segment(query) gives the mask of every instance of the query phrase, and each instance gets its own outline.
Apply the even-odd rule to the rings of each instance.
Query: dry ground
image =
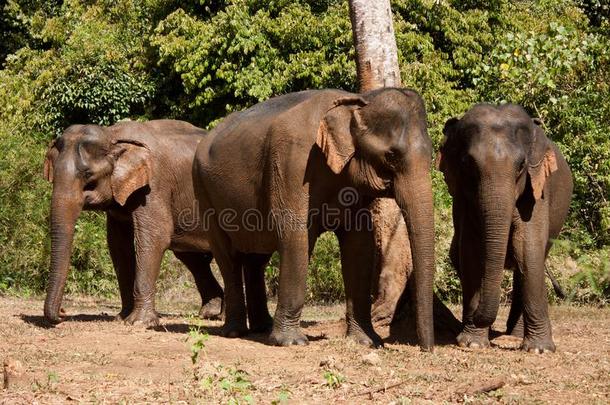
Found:
[[[228,339],[218,336],[220,321],[203,321],[209,335],[189,333],[199,322],[190,315],[196,311],[194,307],[161,305],[163,327],[153,330],[126,326],[111,319],[117,308],[108,303],[82,299],[64,302],[71,319],[54,328],[46,328],[41,316],[42,301],[0,297],[0,360],[7,364],[8,388],[3,389],[0,377],[0,403],[62,403],[68,401],[114,403],[170,402],[205,403],[356,403],[371,401],[382,403],[494,402],[533,403],[610,403],[610,308],[551,307],[557,353],[542,355],[526,354],[516,350],[520,340],[506,336],[495,337],[492,349],[476,351],[451,345],[437,346],[434,353],[423,353],[415,346],[389,342],[383,350],[372,350],[358,346],[343,338],[342,307],[307,307],[303,324],[311,342],[307,347],[276,348],[263,345],[264,336],[259,335],[243,339]],[[202,347],[196,366],[191,363],[191,351],[196,345],[199,340]],[[381,330],[382,336],[387,336],[388,330]],[[493,391],[491,386],[503,385]]]

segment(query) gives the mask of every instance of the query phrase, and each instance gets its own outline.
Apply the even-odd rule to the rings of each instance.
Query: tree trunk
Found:
[[[383,87],[400,87],[401,83],[396,44],[390,5],[390,0],[349,0],[351,22],[356,54],[357,73],[361,93]]]
[[[408,330],[415,327],[413,293],[405,287],[413,269],[410,245],[406,226],[399,208],[394,199],[384,198],[375,200],[371,208],[374,226],[376,250],[376,267],[373,273],[372,291],[373,299],[372,318],[376,325],[386,325],[395,320],[410,323]],[[359,91],[364,92],[383,87],[400,87],[401,83],[396,44],[390,4],[390,0],[349,0],[349,6],[353,37],[356,54],[357,75],[359,83]],[[448,308],[435,295],[434,300],[435,328],[452,335],[459,333],[459,323]],[[395,312],[401,301],[399,313]]]
[[[383,87],[400,87],[401,81],[390,4],[390,0],[350,0],[349,5],[353,37],[356,54],[357,75],[359,83],[359,92],[364,92]],[[399,209],[394,199],[385,198],[376,200],[371,208],[374,226],[376,249],[376,266],[373,283],[373,322],[380,324],[388,324],[392,318],[399,299],[405,287],[407,275],[411,273],[412,267],[411,252],[408,240],[406,226]]]

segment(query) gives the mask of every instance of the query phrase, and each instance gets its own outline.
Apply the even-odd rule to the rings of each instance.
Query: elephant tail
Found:
[[[555,293],[559,299],[564,300],[567,296],[565,292],[557,280],[550,271],[548,267],[547,267],[545,263],[545,272],[547,276],[551,282]]]

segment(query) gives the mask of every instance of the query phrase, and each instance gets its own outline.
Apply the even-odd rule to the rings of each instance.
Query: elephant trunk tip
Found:
[[[53,305],[49,304],[50,303],[45,303],[44,310],[44,316],[45,320],[51,324],[55,325],[61,323],[63,320],[63,316],[64,314],[62,309],[60,308],[53,308]]]

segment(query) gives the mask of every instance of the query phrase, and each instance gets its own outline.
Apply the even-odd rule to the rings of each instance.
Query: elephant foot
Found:
[[[346,337],[353,340],[359,344],[366,346],[366,347],[377,348],[383,347],[383,342],[379,335],[371,328],[366,332],[359,327],[350,325],[348,325]]]
[[[547,336],[534,337],[530,337],[526,336],[523,341],[521,345],[521,350],[526,351],[530,353],[540,354],[545,353],[551,353],[556,351],[556,347],[551,337],[547,335]]]
[[[229,338],[237,338],[248,334],[248,329],[245,321],[237,321],[229,322],[225,321],[222,331],[223,336]]]
[[[223,313],[223,299],[220,297],[215,297],[208,301],[207,303],[203,304],[199,312],[199,317],[203,319],[208,319],[212,320],[221,318]]]
[[[135,308],[124,320],[125,323],[131,325],[143,325],[147,327],[155,327],[160,325],[159,317],[155,310],[151,308]]]
[[[390,324],[394,315],[395,309],[394,307],[388,304],[384,303],[379,305],[373,305],[371,313],[372,322],[378,326],[386,326]]]
[[[478,331],[474,332],[466,330],[462,331],[456,338],[459,347],[466,347],[474,349],[486,348],[490,347],[490,343],[488,337],[488,330],[484,328],[484,331]]]
[[[252,319],[252,316],[249,320],[249,328],[250,332],[255,333],[261,333],[268,332],[272,329],[273,323],[273,318],[267,313],[265,316]]]
[[[301,331],[298,327],[284,330],[280,330],[274,329],[270,335],[268,341],[270,345],[281,346],[302,345],[306,345],[309,343],[307,338]]]
[[[114,318],[115,321],[122,321],[126,320],[126,319],[133,310],[133,308],[131,307],[129,308],[122,308],[121,310]]]

